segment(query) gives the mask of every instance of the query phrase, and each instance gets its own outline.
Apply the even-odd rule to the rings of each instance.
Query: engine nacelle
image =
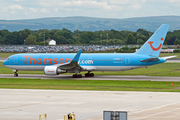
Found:
[[[57,75],[61,73],[66,73],[66,71],[64,70],[62,70],[54,66],[45,66],[44,69],[44,74],[47,75]]]

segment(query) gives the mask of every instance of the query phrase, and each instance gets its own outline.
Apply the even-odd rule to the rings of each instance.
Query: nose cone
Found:
[[[3,65],[6,65],[4,66],[8,65],[8,61],[6,59],[3,63]]]

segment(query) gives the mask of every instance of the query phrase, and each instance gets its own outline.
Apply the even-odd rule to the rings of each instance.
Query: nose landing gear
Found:
[[[14,76],[14,77],[18,77],[18,75],[15,71]]]
[[[14,74],[14,77],[18,77],[18,72],[17,74],[18,70],[13,70]]]

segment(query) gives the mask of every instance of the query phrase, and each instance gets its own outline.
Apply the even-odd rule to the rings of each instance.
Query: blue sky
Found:
[[[106,18],[120,18],[118,19],[125,18],[139,17],[154,16],[175,15],[180,16],[180,0],[0,0],[0,19],[10,20],[25,19],[43,18],[46,17],[60,17],[81,16],[95,17]]]

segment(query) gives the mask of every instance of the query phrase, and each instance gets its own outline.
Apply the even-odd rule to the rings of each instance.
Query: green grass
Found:
[[[180,58],[180,53],[160,53],[159,57],[160,55],[160,57],[171,56],[177,55],[176,59],[177,58]]]
[[[172,86],[171,88],[171,82],[167,82],[151,81],[124,81],[104,80],[60,80],[53,80],[29,79],[21,79],[13,78],[15,79],[4,78],[0,78],[0,88],[17,89],[43,89],[70,90],[89,90],[116,91],[146,91],[165,92],[180,92],[180,89],[177,87],[180,87],[180,82],[173,82],[174,84],[173,88]]]
[[[103,71],[105,72],[100,71],[92,72],[96,75],[139,75],[156,76],[173,76],[180,77],[180,63],[165,63],[161,64],[150,66],[146,68],[142,68],[126,71]],[[1,61],[0,64],[0,74],[14,74],[12,70],[12,69],[5,67]],[[42,71],[18,71],[18,74],[44,74],[44,72]],[[82,75],[86,73],[84,72],[80,73],[82,74]],[[72,75],[72,73],[68,73],[66,74]]]
[[[16,54],[18,53],[0,53],[0,58],[7,58],[12,55]]]

